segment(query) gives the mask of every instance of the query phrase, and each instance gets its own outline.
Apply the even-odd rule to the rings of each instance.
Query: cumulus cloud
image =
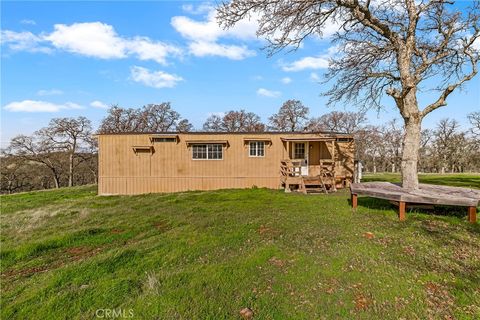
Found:
[[[295,61],[289,64],[284,65],[282,68],[283,70],[288,72],[297,71],[301,71],[307,69],[324,69],[328,68],[329,64],[329,62],[328,58],[324,56],[319,56],[321,57],[305,57]]]
[[[309,69],[313,70],[320,69],[326,69],[329,67],[329,63],[332,56],[339,53],[339,50],[337,46],[333,46],[328,48],[327,52],[318,56],[314,57],[308,56],[309,57],[304,57],[298,60],[282,65],[282,69],[285,71],[290,72],[300,71]]]
[[[222,44],[205,42],[201,41],[202,42],[192,42],[189,46],[190,52],[194,55],[199,57],[210,56],[219,56],[228,58],[234,60],[242,60],[251,56],[255,56],[255,51],[249,50],[246,46],[230,45],[224,45]]]
[[[284,84],[288,84],[292,82],[292,79],[289,77],[285,77],[281,79],[281,82]]]
[[[0,43],[3,45],[7,45],[9,49],[14,51],[18,51],[39,52],[48,53],[52,52],[52,49],[48,47],[42,45],[43,39],[40,37],[32,33],[27,31],[21,32],[16,32],[8,30],[2,30],[0,35]]]
[[[204,20],[195,20],[185,16],[176,16],[171,19],[171,24],[178,33],[184,38],[190,41],[189,48],[190,53],[196,56],[218,56],[238,60],[256,55],[255,51],[251,50],[245,45],[234,45],[221,43],[221,39],[232,39],[246,41],[256,39],[257,24],[255,19],[245,19],[236,24],[233,28],[226,30],[220,28],[216,19],[216,12],[214,8],[211,8]]]
[[[111,25],[99,22],[91,22],[87,23],[75,23],[71,25],[57,24],[54,27],[54,32],[44,37],[56,47],[70,52],[103,59],[122,58],[133,55],[142,60],[152,60],[164,65],[166,61],[167,56],[171,54],[176,55],[180,54],[181,50],[174,46],[158,41],[154,41],[147,37],[141,37],[127,38],[119,36]]]
[[[274,91],[263,88],[259,88],[257,91],[257,94],[261,96],[275,98],[280,96],[281,94],[282,93],[278,91]]]
[[[157,88],[171,88],[177,85],[178,82],[183,81],[183,78],[174,74],[170,74],[162,71],[152,71],[146,68],[141,67],[137,66],[133,66],[130,71],[132,80],[136,82],[141,83],[147,86]]]
[[[12,102],[3,107],[4,109],[12,112],[57,112],[63,109],[82,109],[83,107],[75,103],[69,102],[62,104],[57,104],[49,102],[44,101],[32,100],[22,100],[24,101]]]
[[[107,109],[110,107],[106,104],[98,100],[97,100],[90,102],[90,106],[95,107],[93,108]]]
[[[125,37],[118,35],[113,26],[100,22],[86,22],[84,23],[74,23],[70,25],[62,24],[55,24],[53,32],[36,35],[30,32],[16,32],[7,30],[2,32],[2,43],[8,44],[9,48],[14,50],[37,51],[52,51],[53,48],[81,55],[103,59],[119,59],[133,56],[140,60],[151,60],[163,65],[167,64],[167,57],[180,55],[183,51],[176,46],[162,42],[153,40],[147,37],[138,36],[131,38]]]
[[[48,90],[41,90],[37,91],[37,95],[42,96],[60,95],[64,94],[63,93],[63,91],[56,89],[52,89]]]

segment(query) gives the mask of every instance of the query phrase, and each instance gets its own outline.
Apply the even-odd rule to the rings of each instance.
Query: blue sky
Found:
[[[106,106],[117,104],[124,107],[140,107],[145,104],[170,101],[175,109],[199,128],[210,114],[241,108],[258,113],[264,121],[288,99],[299,99],[310,108],[313,117],[335,110],[357,110],[356,106],[346,105],[329,108],[325,106],[326,99],[318,94],[327,87],[317,82],[325,71],[330,45],[328,36],[335,26],[328,28],[325,39],[313,38],[307,40],[302,48],[294,52],[283,52],[270,57],[261,49],[266,43],[254,37],[255,23],[246,21],[231,31],[224,31],[217,27],[213,18],[212,7],[204,2],[170,1],[124,2],[38,2],[9,2],[1,1],[2,50],[1,55],[1,100],[2,148],[14,136],[21,133],[29,134],[47,124],[52,117],[87,116],[96,126],[106,113]],[[477,77],[449,98],[447,107],[436,111],[426,118],[423,127],[431,127],[441,118],[452,117],[467,125],[466,114],[480,109],[480,81]],[[368,115],[371,123],[378,124],[399,116],[398,112],[386,98],[387,106],[382,112],[370,111]],[[429,103],[428,96],[419,100],[421,105]]]

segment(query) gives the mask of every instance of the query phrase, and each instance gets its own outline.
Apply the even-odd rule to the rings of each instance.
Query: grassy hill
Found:
[[[398,222],[394,208],[386,201],[360,198],[358,212],[350,210],[347,192],[307,196],[262,189],[236,190],[131,196],[97,197],[95,185],[1,197],[1,319],[53,319],[60,318],[85,319],[95,318],[97,310],[112,309],[133,314],[133,319],[235,319],[243,307],[252,308],[256,319],[310,318],[315,319],[411,319],[480,318],[480,226],[466,223],[464,209],[442,209],[435,217],[428,212],[410,212],[406,222]],[[480,176],[474,176],[472,185],[480,188]]]

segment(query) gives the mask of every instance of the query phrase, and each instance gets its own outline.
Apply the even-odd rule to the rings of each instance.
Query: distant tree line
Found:
[[[1,178],[0,193],[10,193],[97,183],[98,170],[97,143],[94,133],[104,133],[194,131],[193,125],[172,108],[169,103],[147,105],[140,108],[123,108],[115,105],[110,108],[95,132],[90,120],[84,117],[72,118],[53,118],[48,125],[30,135],[20,135],[13,138],[7,148],[2,150],[0,164]],[[356,140],[356,158],[362,161],[365,172],[399,172],[400,168],[403,128],[398,120],[393,120],[381,126],[370,125],[364,113],[360,112],[342,112],[334,111],[318,117],[309,117],[309,108],[297,100],[287,100],[280,108],[277,113],[268,118],[268,123],[263,123],[257,114],[243,110],[232,110],[222,114],[215,114],[208,117],[200,131],[239,132],[262,132],[266,131],[303,132],[331,131],[352,134]],[[480,172],[480,111],[469,114],[470,128],[463,131],[455,119],[442,119],[434,129],[426,129],[422,131],[419,170],[426,172]]]

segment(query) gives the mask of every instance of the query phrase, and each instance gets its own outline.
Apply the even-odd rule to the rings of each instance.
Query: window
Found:
[[[294,159],[305,159],[305,143],[295,143],[294,146]]]
[[[265,142],[263,141],[251,141],[249,144],[249,156],[252,157],[264,157],[265,151]]]
[[[222,144],[194,144],[192,147],[192,152],[193,150],[192,157],[194,159],[220,160],[223,159],[223,148]]]

